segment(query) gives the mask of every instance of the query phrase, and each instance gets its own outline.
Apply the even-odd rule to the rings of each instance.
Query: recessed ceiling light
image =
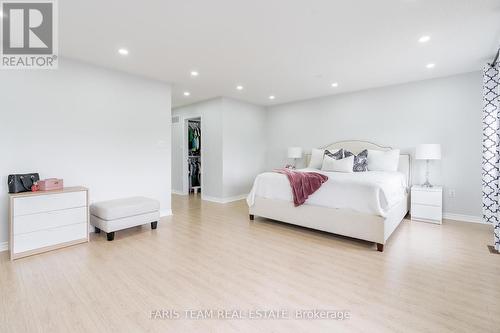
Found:
[[[241,91],[242,89],[243,91],[244,87],[240,85],[236,86],[236,89]]]
[[[339,86],[340,85],[336,82],[332,83],[331,86],[335,88]]]
[[[190,96],[190,92],[186,91],[182,94],[187,97]]]
[[[195,71],[191,71],[190,74],[191,76],[196,77],[199,75],[199,72]]]
[[[129,54],[129,51],[128,50],[124,48],[120,48],[118,51],[118,52],[120,55],[124,55],[124,56]]]
[[[426,35],[422,36],[418,39],[419,44],[420,43],[425,43],[429,41],[430,40],[430,36]]]
[[[270,101],[271,100],[274,100],[276,98],[274,97],[276,96],[273,95],[269,96]]]
[[[435,67],[435,64],[434,63],[430,63],[426,65],[426,68],[431,69]]]

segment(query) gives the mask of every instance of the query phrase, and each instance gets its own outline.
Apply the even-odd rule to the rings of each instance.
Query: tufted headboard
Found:
[[[320,148],[329,150],[333,151],[338,149],[343,148],[350,151],[355,154],[357,154],[365,149],[387,151],[393,149],[390,147],[384,147],[371,142],[358,140],[348,140],[336,142]],[[408,186],[411,186],[411,160],[409,154],[400,154],[399,162],[398,171],[406,175],[407,181]],[[309,165],[310,153],[309,154],[305,154],[306,158],[306,165]]]

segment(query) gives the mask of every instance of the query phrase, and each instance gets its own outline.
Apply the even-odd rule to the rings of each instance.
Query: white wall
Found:
[[[187,170],[184,150],[186,133],[184,129],[186,119],[198,117],[202,117],[202,168],[204,177],[202,177],[202,195],[204,199],[218,201],[227,201],[246,194],[250,191],[255,176],[264,170],[266,154],[265,129],[266,112],[265,108],[227,98],[217,98],[209,101],[197,103],[174,109],[172,115],[179,118],[179,122],[172,125],[173,130],[172,169],[172,183],[174,192],[183,193],[187,191],[183,170]]]
[[[441,143],[443,152],[443,160],[434,164],[431,181],[445,186],[444,211],[450,213],[477,216],[481,216],[481,148],[482,130],[481,119],[482,97],[482,73],[476,72],[461,75],[345,94],[277,106],[268,108],[267,128],[268,158],[267,169],[283,166],[286,161],[286,147],[291,146],[300,146],[306,149],[323,146],[336,141],[354,139],[366,140],[384,145],[401,148],[405,152],[414,153],[414,147],[420,143]],[[424,166],[423,161],[413,161],[414,169],[414,182],[422,182]],[[456,189],[456,197],[451,199],[448,195],[448,189]]]
[[[265,108],[251,104],[237,101],[232,99],[224,98],[223,103],[224,107],[223,124],[223,190],[224,198],[234,198],[249,193],[256,175],[265,170],[266,164],[266,112]]]
[[[160,200],[162,213],[166,214],[170,211],[171,175],[171,96],[170,85],[68,60],[61,60],[58,71],[3,71],[0,75],[0,151],[2,155],[0,166],[0,242],[6,241],[8,229],[7,214],[7,175],[13,173],[39,172],[42,178],[61,177],[67,186],[82,185],[90,188],[90,201],[98,201],[136,195],[143,195]]]

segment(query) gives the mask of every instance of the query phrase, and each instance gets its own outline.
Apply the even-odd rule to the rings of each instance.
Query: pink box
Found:
[[[51,178],[47,179],[41,180],[37,182],[40,191],[60,190],[64,189],[63,188],[63,179]]]

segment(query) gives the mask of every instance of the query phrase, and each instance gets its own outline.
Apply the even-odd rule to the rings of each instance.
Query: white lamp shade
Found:
[[[301,158],[302,156],[302,148],[300,147],[289,147],[288,150],[288,158]]]
[[[415,158],[421,160],[440,160],[441,158],[441,145],[439,144],[421,144],[416,147],[416,154]]]

